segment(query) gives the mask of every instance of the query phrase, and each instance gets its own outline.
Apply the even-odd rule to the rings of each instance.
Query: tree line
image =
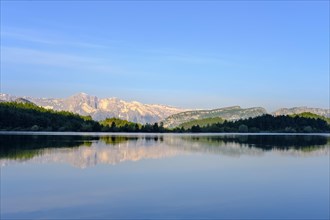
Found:
[[[294,117],[287,115],[275,116],[266,114],[254,118],[242,119],[235,121],[225,121],[221,123],[210,124],[204,127],[200,127],[199,125],[192,126],[188,131],[193,132],[235,132],[244,133],[251,132],[249,133],[270,132],[296,133],[319,133],[330,132],[330,125],[325,120],[318,118],[312,118],[300,116],[294,116]]]

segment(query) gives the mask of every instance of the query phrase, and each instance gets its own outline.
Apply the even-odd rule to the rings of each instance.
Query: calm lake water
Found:
[[[240,135],[234,134],[222,135],[126,134],[43,133],[24,133],[16,134],[0,133],[1,196],[1,218],[48,218],[57,219],[80,218],[107,219],[111,218],[168,219],[176,218],[195,219],[208,218],[229,219],[329,219],[329,167],[330,135]]]

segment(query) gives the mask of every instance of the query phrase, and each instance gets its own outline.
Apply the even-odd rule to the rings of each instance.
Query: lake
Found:
[[[330,135],[254,134],[132,134],[76,133],[15,133],[1,132],[0,137],[1,196],[1,219],[40,218],[61,219],[76,218],[109,219],[137,218],[168,219],[178,218],[191,219],[211,218],[226,219],[329,219],[329,163]]]

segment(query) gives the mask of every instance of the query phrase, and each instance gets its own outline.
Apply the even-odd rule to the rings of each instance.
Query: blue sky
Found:
[[[66,97],[79,92],[83,92],[101,97],[118,97],[129,101],[136,100],[145,103],[158,103],[190,108],[213,108],[237,105],[244,107],[262,106],[271,111],[281,107],[305,106],[329,108],[329,1],[252,1],[248,2],[238,1],[181,2],[165,1],[159,2],[141,1],[137,2],[75,1],[68,2],[62,1],[45,2],[1,1],[1,92],[20,96],[53,97]]]

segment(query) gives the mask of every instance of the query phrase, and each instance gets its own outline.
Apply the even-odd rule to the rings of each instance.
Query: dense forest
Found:
[[[204,127],[200,127],[199,125],[193,126],[187,131],[194,132],[237,132],[244,133],[251,132],[249,133],[266,132],[273,132],[296,133],[330,132],[330,126],[326,121],[319,118],[318,119],[300,116],[274,116],[266,114],[258,117],[238,120],[236,121],[225,121],[222,123],[217,123],[208,125]]]
[[[162,123],[148,124],[143,125],[115,118],[109,118],[103,121],[98,122],[93,120],[90,116],[83,116],[65,111],[55,111],[39,107],[32,103],[6,102],[0,103],[0,130],[5,131],[55,131],[104,132],[195,132],[249,132],[253,133],[262,132],[283,132],[290,133],[301,132],[305,133],[318,132],[330,132],[329,119],[310,113],[306,113],[290,116],[281,116],[263,115],[255,118],[243,119],[235,121],[225,121],[220,118],[205,119],[200,121],[193,121],[183,126],[173,129],[164,128]]]
[[[108,118],[106,119],[100,122],[100,123],[102,127],[102,131],[109,132],[162,132],[169,131],[164,128],[162,123],[161,122],[158,126],[158,123],[152,124],[148,124],[148,123],[144,125],[138,123],[130,122],[129,121],[116,118]]]
[[[7,102],[2,102],[0,105],[0,130],[35,131],[101,131],[101,125],[97,122],[93,120],[90,116],[80,116],[80,115],[65,111],[56,111],[43,108],[31,103]]]

